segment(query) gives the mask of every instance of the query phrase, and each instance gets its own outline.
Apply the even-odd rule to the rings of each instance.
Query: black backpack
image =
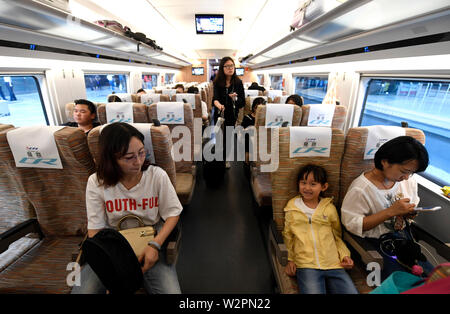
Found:
[[[84,242],[82,248],[85,260],[91,267],[105,287],[113,294],[119,293],[124,294],[133,294],[142,286],[143,276],[140,264],[132,248],[126,239],[117,231],[113,229],[102,229],[92,238],[87,238]]]

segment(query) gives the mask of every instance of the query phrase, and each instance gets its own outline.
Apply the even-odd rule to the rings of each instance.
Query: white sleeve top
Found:
[[[344,198],[341,209],[341,219],[343,224],[349,232],[361,237],[379,238],[383,234],[387,233],[391,231],[382,223],[372,229],[363,232],[363,218],[377,213],[391,206],[397,200],[403,198],[409,198],[411,203],[413,203],[417,206],[420,200],[418,193],[417,183],[413,174],[408,180],[396,182],[391,189],[378,189],[371,181],[367,179],[363,173],[352,182]]]
[[[166,172],[161,168],[154,166],[150,166],[147,170],[143,172],[141,180],[138,184],[129,190],[124,187],[120,182],[114,186],[106,188],[99,186],[96,173],[89,177],[86,190],[86,203],[87,209],[88,229],[116,228],[119,220],[125,215],[132,214],[137,216],[143,219],[145,225],[155,225],[161,218],[165,220],[170,217],[177,216],[181,213],[182,207],[175,190]]]

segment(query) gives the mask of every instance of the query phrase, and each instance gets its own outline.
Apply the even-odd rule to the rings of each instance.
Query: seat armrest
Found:
[[[275,222],[272,220],[269,226],[269,245],[271,245],[274,250],[276,257],[278,261],[282,266],[286,266],[288,261],[288,254],[287,249],[282,236],[280,232],[277,230]]]
[[[382,270],[383,267],[383,258],[378,252],[374,246],[363,238],[357,236],[352,234],[345,230],[343,230],[343,240],[347,242],[350,246],[354,248],[359,255],[361,256],[362,262],[366,265],[372,262],[377,262],[380,266]]]
[[[168,237],[166,241],[167,245],[166,252],[166,260],[168,264],[175,264],[177,260],[178,256],[181,239],[181,228],[179,222],[172,231]]]
[[[423,229],[421,228],[413,221],[411,225],[411,230],[416,241],[420,241],[421,240],[427,243],[433,247],[435,249],[437,254],[438,254],[447,260],[450,260],[450,247]]]
[[[36,218],[32,218],[6,231],[0,235],[0,254],[8,250],[10,244],[25,236],[30,233],[37,233],[41,240],[44,236],[39,226],[39,224]]]

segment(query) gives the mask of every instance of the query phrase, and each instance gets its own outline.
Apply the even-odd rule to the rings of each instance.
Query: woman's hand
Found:
[[[237,99],[237,95],[238,96],[236,92],[229,94],[228,96],[234,101],[238,100]]]
[[[345,256],[342,260],[340,264],[344,269],[349,269],[353,268],[354,264],[353,260],[348,256]]]
[[[288,263],[285,268],[285,271],[288,276],[295,276],[296,274],[296,266],[294,262],[290,261],[288,261]]]
[[[404,198],[397,201],[390,207],[388,209],[390,213],[390,216],[394,217],[395,216],[401,216],[414,214],[415,205],[414,203],[410,203],[410,199],[408,198]]]
[[[154,264],[158,261],[159,257],[159,253],[158,250],[150,246],[147,246],[144,251],[138,259],[139,262],[142,266],[142,262],[144,262],[142,267],[141,268],[143,273],[144,273],[149,269],[154,266]]]
[[[226,107],[218,102],[214,103],[214,105],[217,106],[215,107],[219,109],[219,112],[224,110],[225,108]]]

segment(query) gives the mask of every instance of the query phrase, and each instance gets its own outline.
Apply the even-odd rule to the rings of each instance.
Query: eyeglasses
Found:
[[[233,65],[227,65],[225,66],[224,67],[224,68],[229,69],[233,69],[236,67]]]
[[[120,158],[122,160],[128,163],[134,162],[135,159],[145,159],[147,155],[147,151],[145,150],[141,150],[143,151],[139,151],[137,155],[133,154],[132,156],[127,155],[125,158],[125,156]]]

